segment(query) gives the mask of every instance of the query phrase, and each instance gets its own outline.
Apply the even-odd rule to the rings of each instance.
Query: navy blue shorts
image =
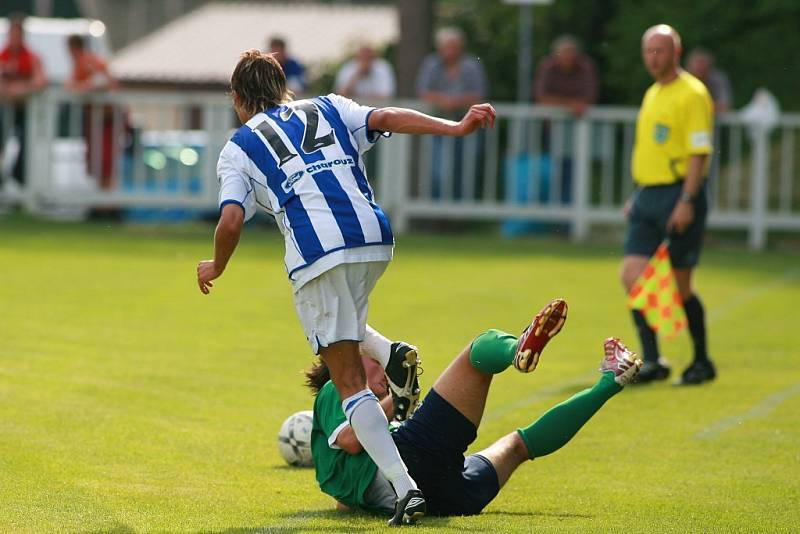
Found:
[[[472,423],[432,389],[413,416],[392,434],[399,451],[412,477],[425,495],[428,515],[437,515],[441,516],[478,514],[500,492],[496,471],[488,459],[476,453],[465,458],[464,453],[477,436],[477,429]]]
[[[635,193],[624,248],[625,255],[651,256],[666,237],[670,238],[669,248],[672,265],[676,268],[692,268],[698,265],[707,215],[707,197],[705,185],[700,191],[694,202],[695,220],[683,234],[667,234],[666,224],[679,198],[683,185],[681,181],[675,184],[643,187]]]

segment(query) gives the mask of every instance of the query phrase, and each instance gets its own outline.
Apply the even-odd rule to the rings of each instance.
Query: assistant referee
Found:
[[[717,374],[707,352],[704,309],[692,286],[692,272],[698,264],[708,209],[705,185],[712,149],[713,105],[707,89],[702,82],[680,68],[681,38],[674,28],[661,24],[647,29],[642,38],[642,51],[644,64],[656,82],[646,91],[637,120],[635,144],[632,159],[632,173],[637,189],[626,207],[629,225],[624,247],[624,257],[621,270],[622,282],[628,292],[645,268],[650,257],[665,239],[669,239],[670,256],[686,313],[694,347],[694,361],[682,374],[678,385],[699,384],[713,379]],[[638,376],[638,383],[667,379],[671,368],[664,359],[660,358],[656,332],[652,330],[639,310],[632,310],[633,319],[640,338],[645,362]]]

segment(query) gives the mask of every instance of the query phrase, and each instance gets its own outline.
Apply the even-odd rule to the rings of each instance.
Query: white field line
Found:
[[[734,415],[723,418],[705,427],[695,435],[695,439],[711,439],[728,430],[748,420],[761,418],[766,416],[783,402],[800,393],[800,384],[795,384],[794,386],[771,395],[742,415]],[[709,324],[725,318],[738,308],[764,295],[800,278],[800,269],[787,269],[782,277],[777,277],[763,283],[754,285],[741,292],[729,301],[727,305],[712,312],[709,318]]]
[[[800,278],[800,269],[794,268],[786,270],[782,276],[775,277],[767,281],[755,284],[738,293],[723,306],[715,308],[709,315],[707,324],[713,324],[725,318],[737,309],[756,299],[789,283]],[[557,395],[567,388],[590,384],[596,377],[596,373],[582,375],[537,391],[521,399],[504,404],[485,412],[482,422],[492,421],[498,419],[511,412]]]
[[[721,419],[704,428],[694,436],[697,439],[712,439],[718,436],[722,433],[735,427],[749,420],[759,419],[767,416],[784,402],[795,396],[800,395],[800,382],[786,389],[777,392],[767,397],[744,414],[731,416]]]

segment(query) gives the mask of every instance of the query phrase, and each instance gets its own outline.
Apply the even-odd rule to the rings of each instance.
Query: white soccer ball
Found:
[[[278,447],[281,455],[289,465],[297,467],[309,467],[313,466],[313,461],[311,449],[311,437],[313,421],[313,413],[310,409],[292,414],[282,425],[278,435]]]

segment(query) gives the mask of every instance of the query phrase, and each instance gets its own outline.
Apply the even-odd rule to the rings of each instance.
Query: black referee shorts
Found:
[[[665,239],[669,237],[670,241],[669,251],[672,264],[674,268],[692,268],[698,265],[708,211],[707,194],[705,184],[701,189],[694,203],[695,218],[692,224],[681,234],[673,233],[669,234],[666,230],[666,224],[680,196],[683,186],[682,181],[674,184],[642,187],[634,195],[632,208],[629,218],[629,224],[624,246],[624,255],[651,256]]]

